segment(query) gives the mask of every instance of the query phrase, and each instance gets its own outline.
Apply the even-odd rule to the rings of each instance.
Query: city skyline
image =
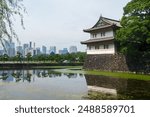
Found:
[[[5,41],[5,45],[4,46],[6,47],[2,47],[0,50],[0,55],[6,54],[11,57],[15,56],[17,53],[17,52],[21,53],[24,57],[29,53],[31,53],[32,56],[36,55],[45,54],[64,54],[71,53],[75,53],[79,52],[77,50],[77,46],[73,45],[74,46],[65,47],[60,50],[56,48],[58,47],[54,46],[51,46],[47,47],[44,45],[39,46],[41,47],[37,47],[35,42],[30,41],[27,43],[21,44],[17,46],[13,41]]]
[[[33,0],[27,0],[23,2],[26,8],[28,14],[24,14],[24,18],[25,30],[22,29],[20,25],[18,18],[14,24],[17,33],[21,42],[22,43],[26,43],[24,42],[32,40],[30,41],[36,42],[36,45],[39,46],[42,44],[47,46],[53,45],[57,46],[58,50],[64,47],[69,44],[69,46],[74,45],[76,45],[80,51],[85,51],[85,46],[80,44],[80,42],[89,38],[88,34],[83,33],[83,29],[85,29],[91,27],[101,15],[105,17],[110,17],[114,19],[120,20],[123,14],[123,7],[131,0],[126,0],[122,1],[118,0],[86,0],[45,0],[41,1]]]

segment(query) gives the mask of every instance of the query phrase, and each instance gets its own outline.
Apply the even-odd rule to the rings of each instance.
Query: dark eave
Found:
[[[84,41],[81,42],[81,44],[87,44],[101,42],[114,40],[114,37],[108,37],[106,38],[101,38],[91,39]]]
[[[87,29],[82,30],[85,32],[90,32],[98,30],[107,28],[112,27],[114,26],[112,25],[107,25],[99,27],[98,27]]]

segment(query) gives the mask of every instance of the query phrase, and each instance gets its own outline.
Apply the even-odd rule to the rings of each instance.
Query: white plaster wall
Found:
[[[104,32],[102,31],[98,33],[94,33],[97,34],[96,38],[102,38],[109,37],[113,37],[114,35],[113,30],[109,30],[111,31],[105,31],[105,36],[101,36],[101,32]],[[93,36],[93,34],[90,34],[90,38],[93,39],[94,39]]]
[[[114,44],[109,44],[109,49],[114,49],[114,47],[115,49]]]
[[[87,50],[87,54],[115,54],[115,50],[113,49],[101,49],[97,50]]]
[[[113,44],[109,44],[109,49],[114,49],[114,44],[112,43]],[[99,49],[104,49],[104,45],[99,45]],[[91,46],[91,51],[92,50],[95,50],[95,46]],[[90,50],[90,47],[88,46],[87,45],[87,50]]]
[[[114,35],[113,30],[112,30],[105,32],[105,37],[113,37]]]
[[[87,50],[87,54],[115,54],[115,49],[114,44],[109,44],[109,48],[108,49],[104,49],[104,45],[100,45],[100,49],[96,49],[94,48],[96,47],[92,46],[90,51],[88,47]]]
[[[100,49],[104,49],[104,45],[100,45],[99,47]]]
[[[91,50],[95,50],[95,46],[91,46]]]

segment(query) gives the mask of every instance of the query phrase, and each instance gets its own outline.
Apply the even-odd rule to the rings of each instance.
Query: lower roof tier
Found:
[[[107,41],[114,40],[114,37],[109,37],[105,38],[101,38],[91,39],[84,41],[81,42],[81,44],[88,44],[92,43],[103,42]]]

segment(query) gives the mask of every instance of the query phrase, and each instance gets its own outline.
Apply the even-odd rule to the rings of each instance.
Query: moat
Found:
[[[114,78],[106,76],[96,75],[90,75],[79,73],[63,73],[63,69],[35,69],[26,70],[20,69],[22,70],[0,70],[0,99],[3,100],[71,100],[92,99],[145,99],[150,99],[150,81],[139,80],[131,79],[126,79]],[[93,94],[91,96],[91,92],[93,93],[94,91],[94,97]],[[71,71],[75,71],[75,68],[74,70]]]

